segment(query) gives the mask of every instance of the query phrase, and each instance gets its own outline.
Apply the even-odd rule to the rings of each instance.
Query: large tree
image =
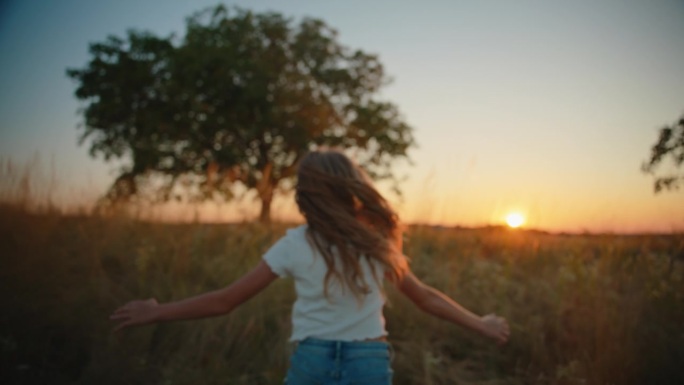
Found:
[[[321,144],[354,149],[358,160],[375,179],[388,178],[397,183],[390,166],[395,157],[407,157],[407,151],[414,143],[411,129],[400,115],[396,106],[377,97],[379,90],[389,82],[376,55],[352,49],[337,42],[337,32],[320,20],[304,19],[297,24],[277,13],[258,13],[219,6],[188,17],[184,38],[160,37],[148,32],[129,31],[125,38],[110,36],[104,41],[90,45],[90,60],[84,68],[68,69],[66,74],[77,82],[76,97],[84,102],[81,143],[89,140],[91,156],[102,156],[107,160],[121,158],[128,160],[106,195],[106,199],[112,202],[143,198],[158,201],[187,198],[196,201],[233,198],[236,186],[256,191],[262,204],[260,220],[268,222],[273,194],[291,188],[297,162],[305,152]]]
[[[648,161],[644,163],[642,167],[643,171],[650,174],[655,174],[656,167],[662,164],[664,160],[669,159],[675,168],[680,168],[684,162],[684,114],[679,120],[671,125],[660,128],[658,139],[651,149],[651,155]],[[675,170],[669,173],[655,177],[654,188],[656,193],[666,189],[677,189],[684,178],[684,174],[679,176]]]

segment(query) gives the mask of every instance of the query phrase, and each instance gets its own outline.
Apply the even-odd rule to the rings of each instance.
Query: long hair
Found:
[[[383,277],[378,277],[376,265],[381,265],[390,279],[398,281],[403,277],[409,267],[399,248],[397,238],[402,236],[398,217],[384,198],[373,186],[367,174],[344,154],[334,149],[309,152],[301,161],[299,165],[295,199],[300,211],[308,222],[307,239],[323,258],[327,266],[327,271],[324,284],[326,298],[328,294],[328,283],[333,277],[341,283],[343,288],[348,288],[359,300],[370,291],[368,283],[365,281],[360,263],[362,258],[367,259],[374,278],[377,283]]]

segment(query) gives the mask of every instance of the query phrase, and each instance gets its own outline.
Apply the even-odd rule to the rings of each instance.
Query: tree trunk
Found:
[[[264,223],[270,223],[271,218],[270,217],[271,208],[272,196],[267,196],[269,197],[261,197],[262,204],[261,209],[261,211],[259,217],[259,222]]]
[[[256,188],[262,203],[261,212],[258,220],[262,223],[270,223],[271,204],[272,202],[275,187],[271,179],[273,164],[268,162],[262,171],[261,179]]]

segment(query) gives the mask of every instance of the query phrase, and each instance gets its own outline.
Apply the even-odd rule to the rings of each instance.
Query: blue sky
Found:
[[[339,31],[342,43],[377,54],[394,80],[382,96],[397,104],[414,131],[420,146],[411,153],[415,165],[397,164],[397,172],[409,176],[403,187],[405,199],[397,205],[407,221],[473,225],[496,223],[512,209],[524,212],[531,226],[560,230],[633,231],[684,229],[683,193],[653,195],[651,179],[638,171],[661,125],[671,123],[684,112],[684,22],[683,1],[581,1],[485,1],[475,2],[429,1],[420,2],[386,1],[362,2],[280,1],[224,2],[258,11],[273,10],[298,19],[304,16],[318,17]],[[133,28],[149,30],[159,34],[184,33],[184,19],[193,12],[218,3],[212,1],[5,1],[0,13],[0,158],[23,162],[40,153],[41,162],[56,169],[60,195],[68,196],[81,188],[98,194],[111,180],[113,166],[87,157],[87,146],[77,146],[78,103],[73,96],[75,85],[65,75],[65,69],[86,64],[88,44]]]

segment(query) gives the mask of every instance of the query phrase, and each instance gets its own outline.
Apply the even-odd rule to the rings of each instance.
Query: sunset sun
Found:
[[[509,227],[513,228],[517,228],[521,226],[525,223],[525,219],[523,215],[519,213],[515,212],[511,213],[509,213],[506,217],[506,222]]]

